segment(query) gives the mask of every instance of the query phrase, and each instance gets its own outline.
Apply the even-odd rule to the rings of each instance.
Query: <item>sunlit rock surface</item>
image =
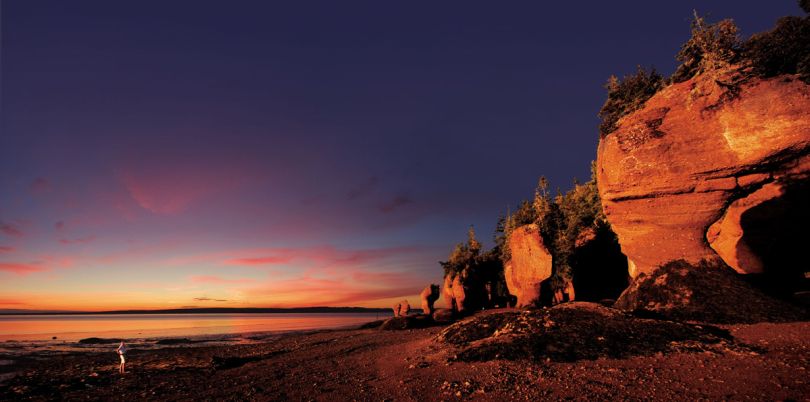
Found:
[[[504,264],[504,275],[509,292],[517,297],[517,307],[533,306],[539,302],[541,283],[552,275],[552,256],[544,244],[536,225],[531,224],[519,227],[512,232],[507,240],[511,258]]]
[[[683,259],[693,264],[703,260],[722,260],[739,273],[757,273],[770,270],[798,282],[804,275],[801,268],[790,268],[788,262],[800,256],[801,239],[806,239],[809,201],[807,181],[810,173],[810,86],[787,75],[766,80],[750,79],[729,90],[728,83],[738,79],[733,70],[706,73],[690,80],[667,87],[648,100],[643,108],[622,118],[617,130],[600,140],[597,159],[597,179],[604,210],[628,260],[630,275],[635,277],[673,260]]]

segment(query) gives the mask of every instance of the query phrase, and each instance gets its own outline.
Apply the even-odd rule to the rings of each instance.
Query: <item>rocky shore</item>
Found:
[[[27,355],[0,366],[0,400],[103,400],[128,398],[162,400],[394,400],[398,401],[583,399],[594,400],[687,400],[706,399],[805,400],[810,397],[810,322],[767,323],[712,326],[643,318],[589,303],[570,303],[549,309],[523,310],[500,309],[482,312],[450,326],[433,326],[420,329],[385,331],[374,328],[322,331],[284,336],[249,345],[187,346],[131,352],[128,374],[118,375],[116,354],[92,352],[55,356]],[[528,334],[547,334],[522,339],[514,329],[540,326]],[[510,352],[500,355],[487,342]],[[512,320],[523,324],[509,331]]]

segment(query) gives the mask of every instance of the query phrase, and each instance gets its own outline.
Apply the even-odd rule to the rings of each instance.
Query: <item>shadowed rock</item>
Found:
[[[703,262],[695,265],[679,260],[667,264],[649,274],[644,273],[638,276],[627,290],[620,297],[613,306],[622,310],[649,313],[670,319],[697,321],[716,323],[751,323],[768,321],[775,322],[800,320],[809,318],[801,309],[785,302],[769,297],[747,283],[730,268],[721,263]]]
[[[447,323],[452,322],[454,318],[452,309],[436,309],[432,315],[434,321],[438,323]]]
[[[93,337],[89,338],[85,338],[78,341],[78,343],[83,344],[113,344],[121,342],[121,339],[116,339],[102,338]]]
[[[424,315],[420,315],[400,316],[391,318],[383,322],[379,329],[382,330],[398,330],[422,328],[428,327],[434,325],[434,322],[431,316]]]
[[[603,357],[622,358],[637,355],[650,355],[660,352],[741,349],[745,348],[733,344],[731,336],[726,331],[706,325],[695,325],[637,317],[630,314],[589,302],[572,302],[546,309],[480,314],[447,327],[436,337],[439,341],[455,346],[458,353],[450,360],[471,361],[484,361],[494,359],[518,360],[522,359],[564,361],[573,361]]]

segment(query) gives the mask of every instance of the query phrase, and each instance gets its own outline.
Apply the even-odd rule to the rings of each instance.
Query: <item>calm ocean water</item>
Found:
[[[283,332],[344,327],[354,326],[388,316],[381,313],[254,313],[252,314],[132,314],[110,315],[32,315],[0,316],[0,341],[52,341],[54,337],[61,342],[74,342],[84,338],[94,337],[105,338],[136,339],[246,334],[256,332]]]

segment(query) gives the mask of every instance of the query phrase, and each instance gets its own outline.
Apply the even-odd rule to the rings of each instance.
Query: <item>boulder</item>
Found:
[[[432,315],[433,320],[438,323],[447,323],[452,322],[454,318],[452,309],[436,309]]]
[[[433,284],[429,284],[420,294],[421,302],[421,306],[424,314],[431,315],[433,314],[435,301],[439,299],[439,286]]]
[[[517,297],[517,307],[524,307],[537,304],[540,299],[540,287],[542,282],[552,275],[552,256],[544,244],[537,225],[529,224],[517,228],[509,235],[507,242],[510,253],[510,258],[504,266],[504,274],[509,293]]]
[[[757,273],[769,268],[784,269],[778,263],[799,256],[795,238],[800,238],[809,220],[805,205],[810,204],[807,185],[810,167],[810,86],[788,75],[769,79],[742,78],[734,68],[705,73],[689,80],[667,86],[647,101],[642,108],[621,118],[617,129],[600,140],[597,153],[596,172],[598,187],[604,211],[628,260],[629,273],[633,278],[671,261],[682,259],[692,264],[705,260],[722,260],[738,273]],[[793,272],[791,277],[798,278],[801,273]]]
[[[713,323],[752,323],[768,321],[777,322],[807,319],[807,315],[799,308],[785,302],[766,295],[743,280],[742,276],[723,263],[704,261],[694,265],[682,259],[668,263],[650,273],[641,273],[622,294],[613,307],[623,310],[675,320],[708,322]]]
[[[410,306],[407,300],[403,300],[393,306],[394,317],[407,316],[410,311]]]

